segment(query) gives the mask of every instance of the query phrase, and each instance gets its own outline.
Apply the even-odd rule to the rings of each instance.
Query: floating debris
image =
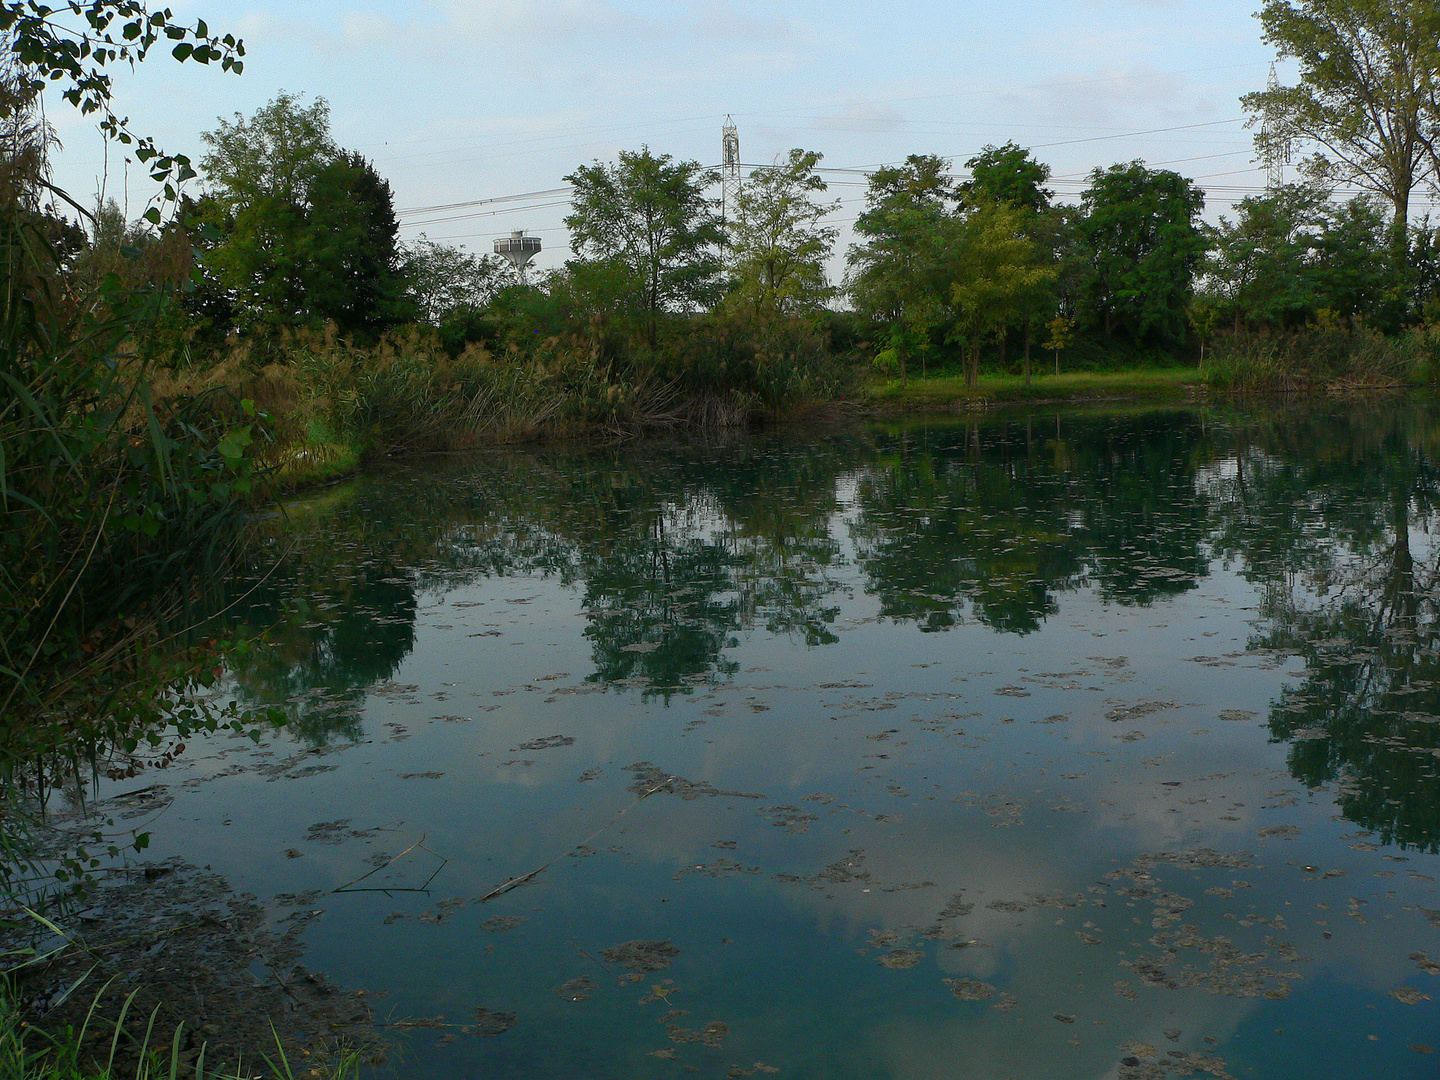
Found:
[[[513,1013],[493,1011],[478,1006],[474,1011],[471,1025],[463,1029],[468,1034],[485,1037],[492,1037],[500,1035],[514,1027],[518,1020]]]
[[[720,1021],[711,1021],[699,1030],[686,1029],[673,1025],[667,1026],[667,1034],[672,1041],[678,1043],[700,1043],[709,1047],[720,1047],[729,1031],[728,1025]]]
[[[491,917],[481,924],[481,929],[491,933],[499,933],[508,931],[516,928],[526,921],[525,916],[497,915]]]
[[[517,752],[522,750],[535,751],[564,747],[574,745],[576,741],[574,737],[558,734],[552,736],[544,737],[523,743],[516,747],[511,748],[511,752]]]
[[[1409,986],[1400,986],[1390,991],[1388,995],[1405,1005],[1415,1005],[1432,999],[1431,995]]]
[[[756,799],[764,799],[763,794],[718,789],[706,781],[693,782],[677,775],[667,773],[650,762],[643,761],[634,763],[626,767],[635,779],[627,790],[643,796],[659,793],[674,794],[687,801],[705,797],[730,797]]]
[[[594,989],[594,985],[588,977],[582,976],[567,981],[556,988],[556,993],[564,1000],[577,1003],[587,1000],[591,995]]]
[[[883,966],[892,970],[903,970],[914,966],[924,957],[923,953],[915,949],[903,948],[897,948],[879,958],[879,963]]]
[[[637,977],[646,974],[668,968],[675,958],[681,955],[681,950],[668,940],[650,940],[636,939],[602,950],[601,955],[606,963],[622,966]]]
[[[994,997],[998,991],[994,986],[985,982],[969,978],[944,979],[943,981],[957,998],[968,1001],[988,1000]]]

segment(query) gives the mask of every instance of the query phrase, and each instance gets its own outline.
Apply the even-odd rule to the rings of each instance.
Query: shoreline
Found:
[[[1394,397],[1420,393],[1425,388],[1404,384],[1353,385],[1344,383],[1276,388],[1243,392],[1217,390],[1206,385],[1200,368],[1188,366],[1104,372],[1034,373],[1028,386],[1020,375],[982,376],[977,388],[965,387],[963,377],[946,375],[912,379],[903,387],[898,380],[876,380],[843,397],[802,401],[780,413],[756,412],[734,431],[787,425],[979,414],[1017,407],[1067,408],[1199,406],[1214,402],[1266,398]],[[445,450],[417,447],[379,451],[354,443],[299,448],[293,456],[274,467],[278,478],[258,486],[256,503],[307,495],[347,480],[379,463],[514,447],[580,442],[616,442],[696,430],[689,425],[644,425],[622,432],[607,428],[526,431],[524,435],[492,441],[483,446]],[[312,462],[302,465],[299,460],[314,452]]]

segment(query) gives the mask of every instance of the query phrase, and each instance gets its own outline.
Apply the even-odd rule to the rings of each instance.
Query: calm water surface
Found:
[[[614,447],[551,448],[387,469],[290,506],[249,574],[237,619],[271,629],[271,643],[233,674],[238,697],[285,708],[293,725],[266,745],[216,739],[167,778],[176,801],[153,829],[155,854],[179,853],[309,921],[307,964],[372,995],[380,1018],[436,1025],[393,1029],[397,1051],[377,1075],[432,1077],[1156,1078],[1425,1077],[1440,1075],[1440,627],[1437,610],[1440,421],[1419,409],[1337,406],[1285,412],[1061,413]]]

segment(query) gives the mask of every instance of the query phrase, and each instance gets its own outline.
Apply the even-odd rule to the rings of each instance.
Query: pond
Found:
[[[1440,1073],[1440,826],[1439,419],[1417,407],[1364,403],[1249,411],[1049,412],[604,446],[551,446],[385,468],[288,506],[234,586],[231,618],[269,638],[231,673],[235,698],[284,708],[292,722],[275,738],[196,741],[166,774],[151,855],[183,855],[303,921],[308,965],[368,995],[395,1049],[374,1075],[525,1077],[1149,1078],[1428,1077]]]

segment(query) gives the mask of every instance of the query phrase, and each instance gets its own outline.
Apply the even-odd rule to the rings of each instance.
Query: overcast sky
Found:
[[[615,0],[343,2],[171,0],[175,15],[243,36],[248,51],[239,78],[157,54],[140,69],[116,75],[120,109],[168,150],[202,156],[199,134],[238,112],[248,115],[282,89],[327,99],[338,144],[365,154],[391,183],[407,240],[420,233],[483,251],[510,229],[526,228],[546,244],[536,266],[556,266],[564,259],[563,195],[552,194],[447,212],[415,212],[422,207],[554,190],[576,165],[642,146],[709,165],[719,163],[722,121],[730,113],[738,126],[744,163],[768,163],[792,146],[820,150],[827,168],[860,170],[930,152],[962,162],[987,143],[1020,142],[1053,168],[1056,193],[1074,198],[1090,168],[1137,158],[1193,176],[1207,192],[1210,218],[1262,184],[1237,98],[1264,85],[1273,53],[1261,40],[1254,0],[1029,0],[1001,3],[923,0],[906,3],[631,2]],[[75,193],[93,194],[105,165],[103,142],[90,125],[61,103],[49,110],[65,144],[56,178]],[[864,174],[826,173],[843,206],[834,219],[843,228],[859,210]],[[141,169],[130,166],[130,214],[137,217],[152,190]],[[111,147],[106,191],[124,197],[123,154]]]

